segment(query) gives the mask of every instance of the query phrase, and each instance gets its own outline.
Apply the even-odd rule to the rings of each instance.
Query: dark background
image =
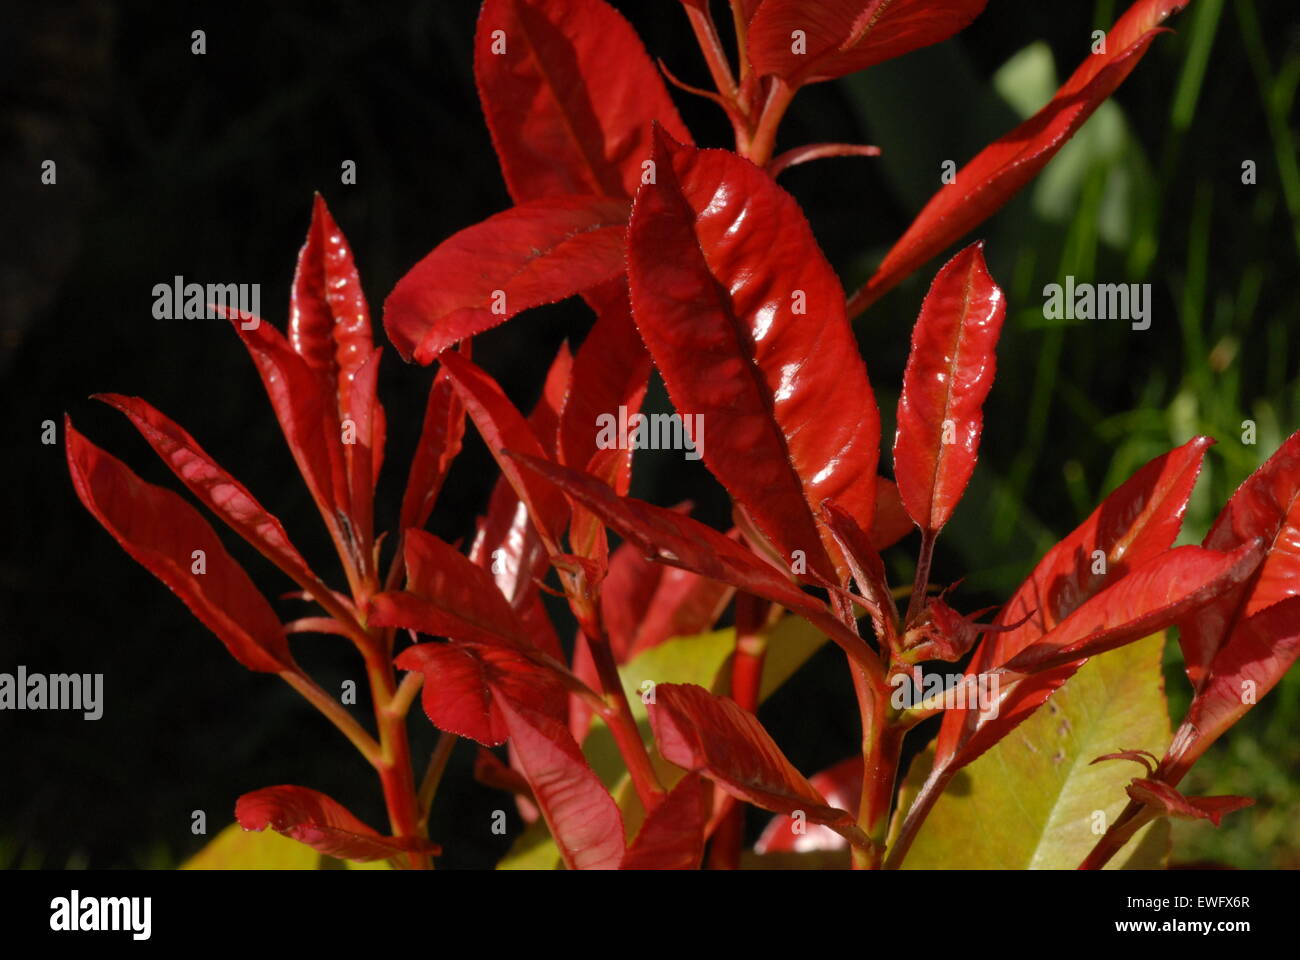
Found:
[[[4,191],[0,372],[4,536],[0,556],[0,669],[105,674],[105,717],[94,723],[56,712],[0,714],[0,865],[170,866],[197,850],[189,812],[206,809],[212,834],[230,820],[238,794],[273,783],[302,783],[330,793],[371,823],[384,822],[377,784],[343,739],[278,680],[246,673],[159,583],[127,557],[75,500],[60,445],[40,444],[41,422],[70,413],[78,427],[152,481],[179,486],[119,414],[86,398],[99,390],[142,396],[178,421],[283,520],[301,551],[337,583],[328,541],[295,472],[251,363],[224,323],[152,319],[152,285],[173,278],[262,283],[264,317],[283,326],[293,265],[318,190],[352,243],[378,329],[381,301],[402,274],[444,237],[509,205],[473,89],[471,51],[476,2],[112,3],[87,0],[10,5],[0,35]],[[974,569],[958,595],[965,610],[1001,602],[1047,546],[1140,463],[1201,430],[1221,438],[1188,522],[1198,538],[1234,485],[1300,424],[1297,377],[1300,180],[1295,179],[1295,91],[1300,52],[1293,2],[1192,2],[1118,94],[1122,150],[1085,156],[1076,201],[1047,214],[1027,193],[979,231],[1012,302],[976,483],[937,554],[941,581]],[[1092,27],[1113,22],[1116,3],[991,1],[985,15],[954,41],[852,79],[802,91],[781,133],[782,147],[823,140],[879,143],[886,157],[821,161],[784,176],[849,289],[861,282],[933,190],[942,159],[964,160],[1017,121],[990,82],[1001,64],[1034,40],[1047,44],[1062,77],[1086,54]],[[1192,837],[1185,857],[1246,865],[1299,866],[1295,821],[1297,685],[1289,681],[1233,736],[1249,745],[1210,764],[1207,781],[1261,798],[1224,842]],[[838,658],[825,652],[771,701],[762,715],[798,767],[812,772],[851,752],[857,734],[851,693]],[[478,339],[475,354],[522,407],[532,406],[549,360],[564,337],[579,338],[591,322],[578,303],[529,313]],[[1153,282],[1157,312],[1152,332],[1043,323],[1040,288],[1070,272],[1084,280]],[[446,866],[490,866],[510,840],[461,826],[505,802],[470,779],[473,752],[461,744],[440,794],[431,832],[447,842]],[[912,321],[933,264],[871,310],[857,328],[886,420],[891,420]],[[388,464],[378,507],[381,525],[394,516],[430,373],[402,365],[389,350],[380,388],[390,417]],[[650,49],[686,82],[705,85],[708,77],[678,3],[617,0]],[[449,539],[470,535],[496,472],[476,436],[454,470],[430,527]],[[664,503],[691,496],[707,521],[726,523],[725,498],[703,471],[654,471],[639,473],[636,493]],[[363,674],[341,639],[307,635],[294,651],[328,690]],[[712,104],[674,92],[699,144],[727,146],[729,129]],[[225,539],[270,596],[291,585],[244,544]],[[1129,213],[1120,244],[1097,238],[1105,202]],[[1260,422],[1260,447],[1242,448],[1239,423],[1248,416]],[[417,757],[428,755],[434,731],[413,721]],[[1240,184],[1242,159],[1258,162],[1259,185]],[[57,160],[58,185],[40,185],[42,160]],[[191,55],[191,30],[206,30],[207,55]],[[357,162],[357,185],[340,185],[340,163]],[[905,577],[909,549],[889,561]]]

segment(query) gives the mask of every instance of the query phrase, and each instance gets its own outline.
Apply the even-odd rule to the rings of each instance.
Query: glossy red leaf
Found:
[[[306,561],[290,541],[279,519],[266,510],[242,484],[217,464],[184,429],[142,399],[114,394],[97,394],[96,398],[119,410],[127,417],[163,460],[196,497],[284,572],[299,583],[319,582]]]
[[[300,786],[280,785],[260,789],[241,796],[236,805],[236,819],[245,830],[259,832],[267,828],[297,840],[328,856],[359,862],[387,859],[409,852],[436,853],[437,847],[417,838],[400,838],[382,835],[361,821],[339,803],[323,793]]]
[[[829,806],[823,796],[796,770],[754,716],[729,699],[716,696],[697,685],[662,683],[655,686],[655,703],[647,707],[660,754],[670,762],[714,780],[726,793],[763,808],[788,815],[801,810],[810,822],[844,826],[854,823],[851,813]]]
[[[619,869],[632,870],[664,870],[671,869],[690,870],[699,868],[704,853],[705,829],[709,814],[708,791],[698,774],[691,773],[679,781],[656,808],[648,813],[644,822],[624,855]]]
[[[831,79],[855,72],[944,40],[966,27],[982,12],[988,0],[762,0],[747,32],[749,55],[758,74],[780,76],[791,86]]]
[[[453,344],[496,326],[526,309],[562,300],[621,275],[625,268],[625,232],[628,215],[627,201],[588,196],[562,196],[536,200],[495,215],[446,239],[404,275],[385,302],[384,323],[388,336],[404,359],[427,365]]]
[[[399,532],[411,527],[423,528],[431,513],[451,464],[461,450],[465,429],[464,409],[447,374],[441,368],[434,378],[429,391],[419,440],[412,461],[400,511]]]
[[[883,550],[895,544],[914,529],[914,525],[904,506],[896,484],[887,478],[878,477],[876,484],[876,500],[874,516],[869,532],[871,543],[878,550]]]
[[[1165,778],[1176,785],[1193,763],[1225,732],[1271,690],[1300,656],[1300,597],[1292,596],[1278,602],[1237,623],[1228,642],[1220,648],[1205,674],[1205,678],[1171,744],[1162,767]]]
[[[983,421],[983,404],[993,384],[996,366],[995,350],[1006,311],[1006,298],[987,270],[980,242],[961,251],[939,271],[923,303],[914,330],[898,408],[898,427],[894,447],[895,474],[900,495],[910,517],[931,536],[945,525],[974,471]]]
[[[502,697],[498,701],[515,750],[519,768],[528,782],[564,861],[570,869],[617,869],[625,853],[624,829],[621,814],[614,800],[589,765],[565,726],[558,720]]]
[[[794,199],[761,170],[731,152],[683,147],[658,131],[655,149],[657,180],[639,192],[629,228],[629,276],[634,317],[679,414],[704,417],[703,460],[788,561],[796,549],[806,555],[808,568],[830,582],[840,582],[833,539],[814,520],[822,501],[832,498],[855,517],[873,517],[880,432],[878,415],[866,370],[844,313],[842,290]]]
[[[819,824],[808,824],[785,814],[773,817],[755,844],[755,853],[800,852],[847,849],[848,843],[844,838],[826,826]],[[828,804],[854,812],[859,808],[864,767],[862,755],[858,754],[849,757],[809,778],[810,784],[825,797]]]
[[[78,496],[87,509],[133,558],[171,589],[245,668],[274,674],[296,669],[285,632],[275,612],[240,565],[228,553],[213,529],[193,507],[173,491],[144,482],[119,460],[88,441],[65,416],[65,432],[69,470]],[[204,572],[195,572],[200,550]]]
[[[535,434],[495,381],[482,369],[455,353],[444,355],[443,362],[468,412],[516,494],[527,506],[529,515],[550,554],[558,553],[562,534],[569,519],[569,508],[564,496],[551,485],[520,469],[516,462],[502,454],[503,449],[541,458],[546,455]]]
[[[445,636],[456,640],[491,645],[505,645],[524,651],[531,649],[532,644],[516,612],[498,588],[490,573],[435,536],[414,528],[407,531],[404,552],[408,581],[408,591],[383,593],[373,598],[369,620],[370,625],[414,629],[431,636]]]
[[[1175,548],[1143,564],[1083,604],[1047,634],[1005,664],[1007,671],[1031,673],[1062,666],[1075,660],[1096,655],[1162,630],[1244,581],[1258,564],[1262,546],[1255,540],[1227,554],[1193,546]]]
[[[232,322],[254,361],[295,462],[328,527],[342,543],[337,516],[338,509],[348,509],[348,486],[341,447],[341,430],[332,393],[326,394],[327,381],[294,351],[282,334],[267,322],[261,320],[251,329],[246,329],[233,315]]]
[[[1220,826],[1222,818],[1229,813],[1254,805],[1255,801],[1248,797],[1231,796],[1188,797],[1161,781],[1141,778],[1133,780],[1125,790],[1134,801],[1154,808],[1163,815],[1186,820],[1207,819],[1216,827]]]
[[[1217,550],[1230,550],[1256,537],[1263,537],[1267,549],[1260,567],[1248,581],[1180,626],[1180,639],[1189,678],[1195,691],[1203,687],[1208,667],[1233,635],[1238,623],[1283,600],[1300,593],[1300,432],[1295,433],[1235,492],[1204,539],[1204,547]]]
[[[1137,0],[1114,26],[1105,39],[1104,52],[1091,54],[1043,109],[1008,134],[987,147],[957,172],[954,182],[942,186],[887,255],[866,286],[851,298],[851,314],[859,312],[925,263],[1000,209],[1012,196],[1033,179],[1094,112],[1133,71],[1158,32],[1161,22],[1184,7],[1188,0]]]
[[[487,0],[481,11],[475,38],[475,75],[484,112],[508,188],[516,203],[567,194],[596,194],[630,199],[642,181],[642,163],[650,157],[651,123],[657,120],[682,141],[689,138],[658,72],[630,24],[604,0]]]
[[[451,643],[420,643],[401,652],[394,662],[398,669],[423,673],[422,703],[429,720],[439,729],[472,739],[485,746],[498,746],[506,741],[509,731],[498,705],[498,696],[505,695],[517,702],[528,704],[551,716],[561,715],[566,707],[566,692],[553,674],[509,648],[477,647]]]
[[[782,576],[780,572],[726,536],[679,513],[628,497],[619,497],[607,486],[589,476],[534,457],[518,456],[520,462],[590,508],[612,528],[656,561],[680,567],[767,599],[805,617],[839,645],[859,664],[869,664],[875,658],[860,638],[832,616],[822,604]]]

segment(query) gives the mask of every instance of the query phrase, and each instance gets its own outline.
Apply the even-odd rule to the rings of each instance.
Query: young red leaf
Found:
[[[1006,309],[1005,296],[987,271],[980,242],[961,251],[939,271],[924,301],[914,330],[898,408],[898,427],[894,447],[895,474],[906,511],[923,531],[933,535],[945,525],[974,471],[983,421],[982,407],[994,380],[996,363],[995,350]]]
[[[481,11],[474,43],[476,79],[484,112],[508,188],[516,203],[567,194],[597,194],[630,199],[642,181],[643,163],[650,156],[651,122],[660,122],[680,140],[690,139],[658,74],[631,25],[603,0],[487,0]]]
[[[429,720],[439,729],[472,739],[485,746],[498,746],[507,740],[508,730],[498,704],[498,691],[517,702],[528,704],[550,716],[562,716],[567,704],[565,690],[550,672],[509,648],[476,647],[451,643],[421,643],[403,650],[393,663],[399,669],[423,673],[422,702]]]
[[[1175,735],[1162,766],[1163,777],[1176,786],[1193,763],[1230,727],[1275,686],[1300,655],[1300,598],[1293,595],[1237,623],[1228,642],[1221,647],[1204,675],[1205,679],[1193,700],[1186,718]]]
[[[927,261],[1000,209],[1011,197],[1037,175],[1048,162],[1135,68],[1166,19],[1183,8],[1189,0],[1137,0],[1111,29],[1100,52],[1091,54],[1043,109],[1008,134],[987,147],[956,173],[954,181],[940,188],[888,254],[867,285],[852,297],[850,315],[860,312]]]
[[[725,697],[718,697],[695,685],[662,683],[655,686],[655,702],[647,708],[661,756],[686,770],[704,774],[734,797],[775,812],[790,814],[801,810],[809,822],[849,827],[855,818],[848,812],[829,806],[823,797],[791,764],[754,716]]]
[[[244,667],[258,672],[279,673],[296,669],[283,628],[273,609],[239,564],[231,557],[211,527],[194,508],[173,491],[144,482],[119,460],[88,441],[65,416],[68,467],[76,492],[87,509],[133,558],[169,587],[218,638]]]
[[[1180,639],[1189,678],[1195,691],[1202,687],[1210,664],[1233,635],[1238,623],[1286,598],[1300,594],[1300,432],[1296,433],[1263,465],[1242,484],[1219,515],[1203,542],[1208,549],[1230,550],[1256,537],[1263,537],[1268,550],[1259,568],[1248,581],[1180,625]]]
[[[625,853],[624,827],[618,806],[583,756],[578,746],[563,724],[553,718],[503,697],[498,701],[520,769],[528,782],[566,865],[571,869],[617,869]]]
[[[843,76],[942,41],[968,26],[983,10],[988,0],[763,0],[747,30],[749,56],[758,74],[779,76],[791,87]]]
[[[777,815],[769,822],[754,847],[756,853],[800,852],[847,849],[848,844],[844,838],[826,826],[818,824],[807,824],[787,815]],[[859,808],[864,767],[862,755],[856,754],[812,776],[809,780],[810,784],[825,797],[829,804],[854,812]]]
[[[801,615],[826,633],[860,666],[879,671],[878,663],[864,642],[810,595],[806,594],[773,567],[722,534],[679,513],[628,497],[618,497],[609,487],[586,475],[534,457],[516,456],[520,462],[590,508],[625,539],[635,544],[647,556],[728,584],[771,601]]]
[[[295,462],[326,523],[338,542],[343,543],[337,510],[348,508],[348,486],[341,447],[341,431],[332,390],[327,397],[325,379],[292,349],[282,334],[267,322],[261,320],[251,329],[245,329],[236,316],[231,315],[232,322],[254,361]]]
[[[456,640],[492,645],[504,644],[519,650],[530,650],[532,645],[519,618],[488,572],[433,535],[414,528],[407,531],[404,552],[408,581],[408,593],[382,593],[373,599],[369,619],[371,625],[414,629],[431,636],[446,636]]]
[[[904,508],[896,483],[883,477],[878,477],[876,483],[876,501],[874,517],[869,532],[870,542],[876,550],[881,551],[895,544],[914,529],[914,524]]]
[[[94,396],[125,414],[162,459],[200,501],[289,576],[299,583],[318,583],[305,560],[290,541],[280,521],[265,509],[242,484],[217,464],[184,429],[142,399],[114,394],[99,394]]]
[[[453,344],[487,330],[532,307],[559,301],[621,275],[625,268],[624,236],[628,215],[627,201],[588,196],[563,196],[536,200],[495,215],[448,238],[405,274],[384,303],[384,325],[389,337],[403,358],[427,365]]]
[[[542,458],[545,454],[535,434],[495,381],[482,369],[454,352],[443,357],[444,368],[448,371],[466,409],[517,495],[527,506],[530,517],[550,554],[559,553],[560,536],[567,525],[569,510],[567,501],[554,487],[521,470],[515,461],[502,455],[503,449]]]
[[[858,589],[871,617],[876,634],[890,650],[894,649],[897,639],[898,612],[887,580],[883,562],[868,537],[849,514],[832,501],[822,503],[822,515],[837,541],[849,565]]]
[[[297,840],[328,856],[359,862],[388,859],[407,852],[437,853],[439,848],[421,839],[384,836],[365,824],[339,803],[323,793],[300,786],[280,785],[260,789],[241,796],[236,805],[236,819],[245,830],[259,832],[269,827],[279,833]]]
[[[796,202],[759,168],[727,151],[685,148],[658,130],[655,147],[656,181],[639,192],[629,228],[629,276],[634,317],[679,414],[704,416],[710,438],[700,438],[704,462],[787,560],[801,550],[809,569],[829,582],[841,582],[833,540],[814,520],[823,500],[834,499],[854,517],[873,517],[879,442],[879,419],[866,370],[844,313],[842,291]]]
[[[413,457],[400,511],[399,532],[414,527],[422,528],[428,520],[451,464],[460,452],[465,429],[464,409],[446,372],[440,368],[430,387],[419,441]]]
[[[709,813],[708,791],[698,774],[690,773],[676,784],[660,805],[649,813],[623,858],[619,869],[634,870],[698,869],[703,856],[706,825]]]
[[[1222,818],[1228,813],[1254,805],[1255,801],[1251,798],[1236,796],[1187,797],[1172,787],[1158,780],[1140,778],[1133,780],[1125,790],[1134,801],[1154,808],[1163,815],[1186,820],[1209,819],[1215,827],[1220,826]]]

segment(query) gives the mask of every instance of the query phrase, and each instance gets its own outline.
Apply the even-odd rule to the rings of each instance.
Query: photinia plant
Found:
[[[479,744],[476,777],[513,795],[531,828],[516,865],[643,869],[741,865],[743,803],[775,813],[750,863],[792,852],[848,850],[855,868],[959,864],[945,840],[954,780],[996,799],[977,772],[985,754],[1013,763],[1070,756],[1087,775],[1067,785],[1079,815],[1052,828],[1066,838],[1044,865],[1103,867],[1162,816],[1213,820],[1252,801],[1180,794],[1188,767],[1281,678],[1300,648],[1300,432],[1234,494],[1202,544],[1174,546],[1210,438],[1197,436],[1144,466],[1039,561],[1023,584],[987,622],[932,588],[933,551],[974,470],[1007,302],[974,242],[938,269],[913,329],[892,447],[892,481],[881,474],[881,418],[851,321],[887,291],[963,238],[1031,179],[1132,71],[1183,0],[1137,0],[1043,110],[971,159],[925,206],[864,287],[847,298],[796,201],[774,180],[787,167],[832,155],[875,155],[876,147],[820,143],[775,153],[777,127],[798,91],[950,38],[983,12],[984,0],[731,0],[737,56],[730,62],[706,0],[682,0],[716,86],[707,92],[734,127],[734,150],[697,148],[635,32],[605,0],[485,0],[474,41],[477,87],[514,206],[446,239],[407,273],[384,302],[383,328],[402,359],[437,366],[397,521],[379,535],[373,493],[385,456],[385,413],[375,390],[381,356],[349,245],[318,196],[294,281],[287,334],[248,314],[228,315],[263,378],[274,413],[343,565],[344,590],[325,584],[273,516],[179,426],[141,399],[107,394],[199,501],[292,579],[316,612],[285,623],[187,500],[146,482],[67,424],[68,465],[80,500],[132,556],[170,587],[249,670],[280,675],[336,725],[379,774],[390,822],[384,834],[309,787],[275,785],[239,797],[235,814],[244,831],[271,829],[337,859],[429,868],[439,852],[426,826],[449,755],[460,737]],[[827,638],[843,651],[861,716],[861,752],[809,778],[796,769],[755,716],[761,701]],[[552,359],[540,400],[526,417],[470,354],[473,337],[535,307],[580,294],[597,318],[581,345]],[[628,496],[638,430],[667,428],[731,495],[735,528],[723,533],[691,518],[689,505],[662,507]],[[1080,731],[1075,710],[1116,663],[1137,697],[1163,696],[1148,652],[1176,626],[1194,699],[1172,741],[1140,732],[1116,696]],[[467,552],[424,531],[469,418],[501,469]],[[375,706],[372,731],[304,673],[288,642],[303,631],[341,635],[362,655]],[[411,760],[406,715],[417,699],[442,736],[420,779]],[[914,583],[891,585],[881,553],[919,528]],[[653,366],[681,419],[639,414]],[[939,715],[938,739],[902,774],[904,740]],[[541,597],[562,596],[579,629],[565,645]],[[923,665],[962,662],[957,684],[930,689]],[[1142,764],[1141,776],[1115,778],[1123,761]]]

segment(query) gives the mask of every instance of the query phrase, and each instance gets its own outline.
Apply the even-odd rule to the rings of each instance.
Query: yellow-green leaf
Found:
[[[270,870],[314,870],[320,867],[321,855],[309,846],[270,830],[258,832],[246,831],[236,823],[225,828],[201,850],[182,865],[180,869],[197,870],[232,870],[247,869]]]

